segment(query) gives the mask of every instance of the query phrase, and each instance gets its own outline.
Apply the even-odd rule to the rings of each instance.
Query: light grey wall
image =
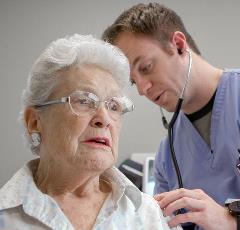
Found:
[[[27,161],[34,156],[24,147],[17,119],[20,106],[20,96],[25,84],[28,72],[32,64],[48,43],[57,38],[68,34],[79,33],[86,34],[91,33],[100,36],[104,28],[108,25],[125,9],[141,1],[133,0],[57,0],[52,1],[26,0],[0,0],[0,69],[1,73],[0,84],[1,111],[0,116],[0,144],[1,148],[0,175],[0,186],[8,180],[13,173]],[[240,50],[239,45],[240,34],[239,29],[240,16],[239,12],[240,6],[240,0],[203,0],[199,1],[187,0],[164,0],[160,2],[172,8],[180,14],[188,29],[195,39],[201,50],[203,55],[208,61],[217,66],[230,68],[239,67]],[[126,116],[121,135],[119,154],[119,163],[133,152],[152,152],[157,149],[159,141],[165,134],[158,108],[152,105],[145,99],[137,96],[136,91],[132,90],[130,94],[135,102],[136,106],[135,112]]]

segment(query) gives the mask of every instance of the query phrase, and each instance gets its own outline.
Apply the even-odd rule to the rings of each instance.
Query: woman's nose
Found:
[[[109,116],[108,111],[105,106],[100,106],[96,111],[91,121],[91,125],[94,127],[102,128],[107,127],[111,126],[110,125],[111,119]]]

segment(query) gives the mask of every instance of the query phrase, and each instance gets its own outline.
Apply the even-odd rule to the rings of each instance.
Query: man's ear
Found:
[[[181,32],[179,31],[175,31],[172,36],[172,41],[171,41],[174,48],[175,46],[175,48],[179,55],[181,55],[187,48],[187,44],[185,35]]]
[[[41,129],[39,113],[36,109],[30,106],[28,107],[27,107],[24,113],[24,119],[26,126],[27,129],[29,134],[31,134],[35,132],[41,133]]]

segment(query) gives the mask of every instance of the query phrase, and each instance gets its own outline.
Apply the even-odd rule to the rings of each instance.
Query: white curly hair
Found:
[[[57,72],[67,67],[71,68],[76,65],[93,64],[110,72],[122,90],[128,81],[130,73],[129,64],[127,59],[123,53],[116,47],[108,43],[96,38],[91,35],[83,35],[75,34],[73,35],[58,39],[49,44],[48,46],[41,54],[34,64],[28,76],[27,85],[22,94],[22,105],[19,117],[19,120],[24,130],[24,138],[28,146],[34,154],[39,154],[40,146],[33,146],[30,136],[27,130],[24,118],[24,113],[27,107],[42,103],[46,101],[52,93],[57,82]]]

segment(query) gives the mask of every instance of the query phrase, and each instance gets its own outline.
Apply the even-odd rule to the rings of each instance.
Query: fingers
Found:
[[[176,215],[178,216],[173,216],[171,220],[167,221],[170,228],[176,227],[176,226],[180,224],[189,222],[194,223],[201,227],[201,229],[214,230],[218,229],[219,230],[230,230],[237,229],[236,217],[230,215],[228,211],[225,208],[221,207],[215,207],[217,208],[213,208],[213,210],[206,212],[206,209],[205,212],[190,212],[182,214]]]
[[[182,188],[181,189],[177,189],[169,192],[165,192],[154,196],[154,197],[158,202],[160,206],[162,209],[169,205],[171,203],[182,198],[186,197],[194,199],[199,200],[203,199],[206,195],[201,189],[190,190]]]
[[[176,210],[184,208],[189,210],[192,211],[199,211],[204,210],[205,206],[205,203],[203,201],[187,197],[183,197],[173,202],[166,206],[167,207],[163,209],[163,212],[165,216],[169,216],[173,214]]]
[[[168,221],[168,224],[170,228],[175,227],[180,224],[189,222],[194,223],[199,223],[199,214],[194,212],[189,212],[184,214],[180,214],[176,216],[175,216]]]
[[[176,190],[162,193],[154,196],[154,197],[158,202],[163,211],[164,216],[172,216],[168,223],[171,228],[183,223],[191,222],[196,224],[204,229],[212,230],[216,230],[217,225],[219,230],[236,229],[236,220],[234,223],[233,219],[226,210],[200,189],[193,190],[183,189],[178,189]],[[183,208],[188,209],[188,213],[182,213],[176,216],[172,215],[175,211]]]

